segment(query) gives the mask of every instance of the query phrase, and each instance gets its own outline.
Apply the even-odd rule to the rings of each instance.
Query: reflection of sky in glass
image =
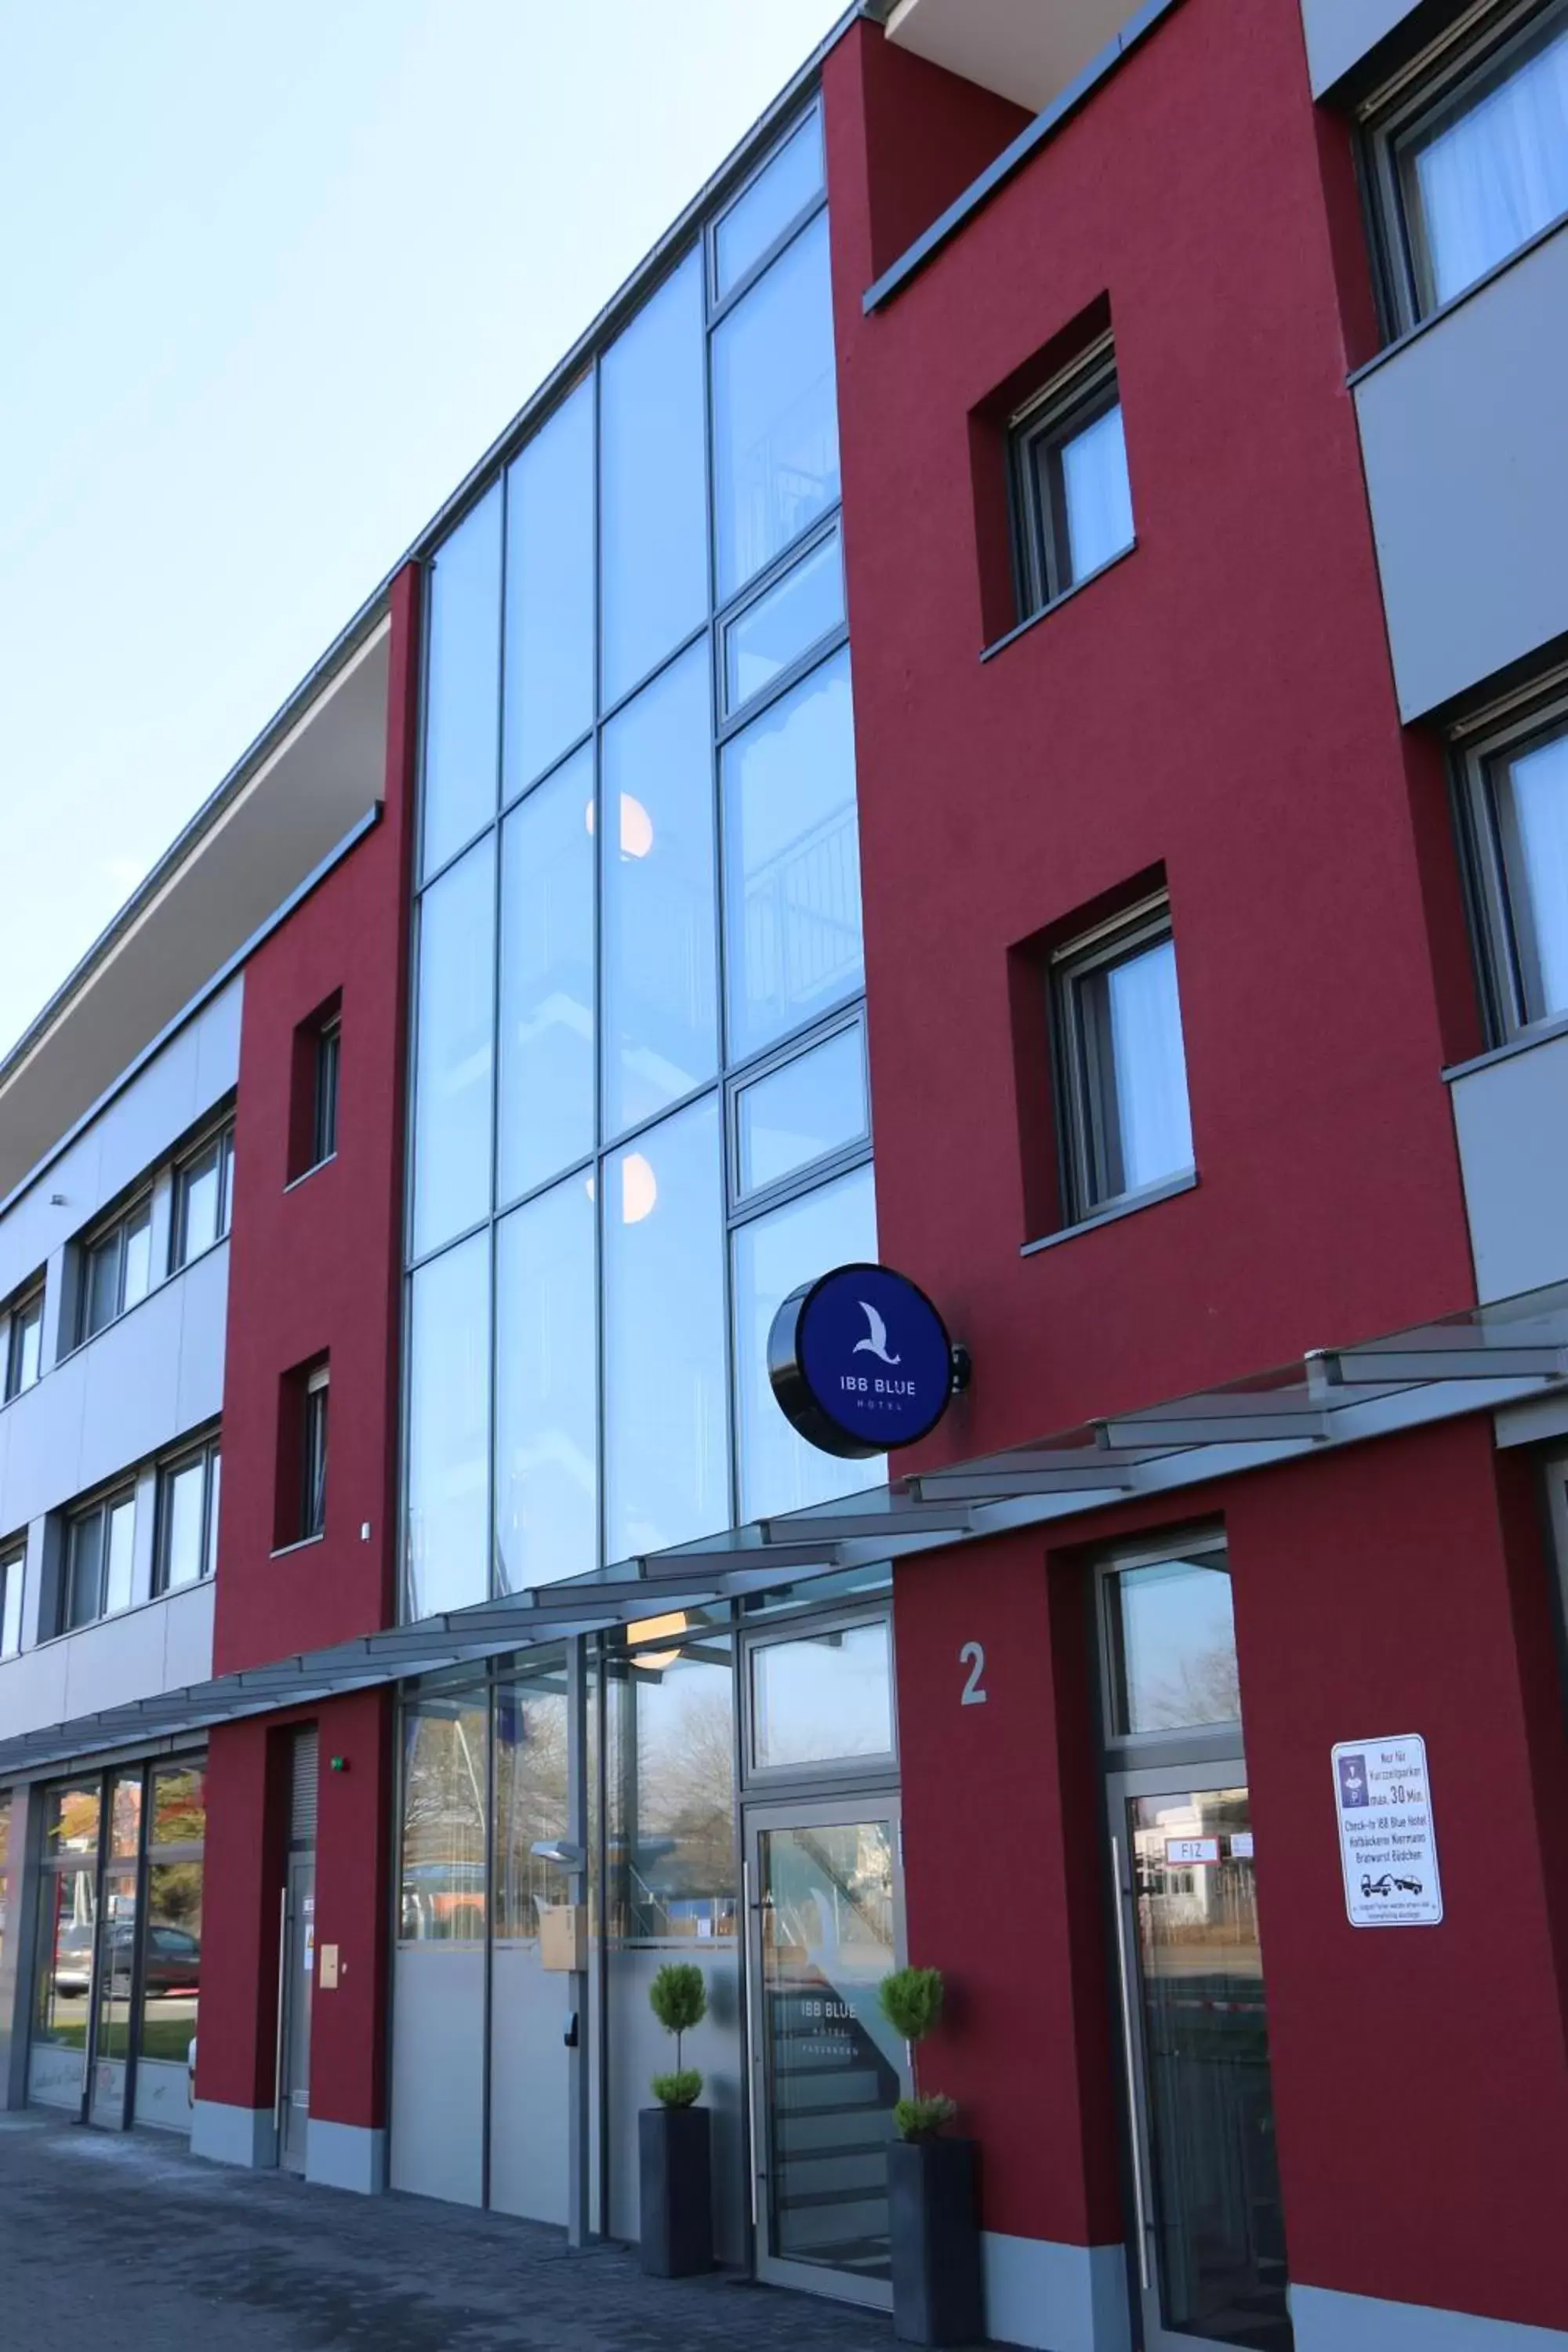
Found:
[[[1539,982],[1539,1003],[1528,1007],[1531,1016],[1539,1018],[1568,1009],[1568,735],[1566,731],[1517,757],[1510,764],[1509,776],[1521,845]]]
[[[517,1591],[590,1570],[597,1564],[596,1390],[595,1209],[585,1180],[573,1177],[503,1221],[498,1229],[497,1473],[496,1509],[500,1574],[506,1590]]]
[[[714,461],[721,601],[728,600],[839,496],[839,466],[826,215],[821,214],[792,244],[715,331],[712,339]]]
[[[892,1746],[892,1705],[889,1628],[885,1621],[804,1640],[764,1643],[752,1653],[753,1751],[757,1769],[773,1769],[890,1753]]]
[[[622,697],[703,619],[708,608],[701,256],[695,251],[646,305],[605,354],[601,368],[601,494],[603,694],[607,704]]]
[[[1237,1720],[1239,1713],[1230,1579],[1225,1570],[1178,1561],[1126,1572],[1118,1579],[1126,1715],[1123,1729],[1136,1733]]]

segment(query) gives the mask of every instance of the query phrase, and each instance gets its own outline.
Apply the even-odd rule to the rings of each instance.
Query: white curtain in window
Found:
[[[1453,298],[1568,207],[1568,26],[1552,42],[1524,59],[1505,80],[1415,146],[1412,154],[1431,279],[1430,300],[1434,307]]]
[[[1131,543],[1133,528],[1121,408],[1118,404],[1062,447],[1060,457],[1068,538],[1071,583],[1081,580]]]
[[[1538,1018],[1568,1011],[1568,731],[1511,761],[1510,782],[1524,874],[1512,879],[1516,897],[1521,882],[1527,897],[1541,1003],[1530,1009]]]
[[[1110,970],[1110,997],[1116,1089],[1125,1191],[1134,1191],[1184,1171],[1193,1164],[1193,1149],[1173,942],[1169,940]]]

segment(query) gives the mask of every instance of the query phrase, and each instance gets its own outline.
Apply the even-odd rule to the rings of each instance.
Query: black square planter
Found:
[[[640,2252],[643,2271],[652,2276],[679,2277],[710,2271],[713,2266],[710,2134],[710,2113],[696,2105],[681,2108],[659,2106],[639,2111]]]
[[[976,2188],[977,2145],[959,2137],[938,2137],[921,2142],[893,2141],[888,2148],[888,2170],[894,2333],[903,2342],[942,2347],[974,2346],[984,2341],[984,2317]]]

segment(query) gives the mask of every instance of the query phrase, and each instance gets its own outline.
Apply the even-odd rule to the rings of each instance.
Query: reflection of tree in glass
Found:
[[[568,1811],[568,1728],[566,1698],[563,1692],[536,1692],[524,1687],[502,1687],[497,1699],[496,1800],[497,1807],[495,1932],[501,1937],[532,1937],[537,1931],[539,1905],[569,1900],[568,1876],[560,1867],[531,1853],[532,1844],[565,1835]]]
[[[613,1881],[612,1916],[615,1933],[642,1937],[696,1933],[700,1916],[708,1918],[713,1932],[732,1933],[736,1870],[733,1852],[731,1678],[728,1662],[687,1658],[658,1672],[638,1671],[611,1685],[616,1716],[612,1749],[610,1843]]]
[[[205,1803],[204,1770],[195,1769],[157,1773],[154,1778],[151,1842],[155,1844],[198,1843],[205,1837]]]
[[[1141,1729],[1176,1728],[1240,1720],[1237,1662],[1233,1645],[1222,1642],[1207,1649],[1189,1652],[1167,1675],[1146,1685],[1138,1710]]]
[[[487,1703],[480,1694],[456,1700],[426,1700],[405,1718],[403,1848],[402,1933],[414,1937],[471,1937],[483,1931],[487,1748]]]

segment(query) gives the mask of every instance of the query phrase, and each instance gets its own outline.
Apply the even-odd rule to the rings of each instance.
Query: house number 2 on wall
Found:
[[[979,1642],[970,1641],[963,1644],[959,1653],[959,1664],[969,1668],[961,1696],[961,1706],[986,1704],[987,1695],[983,1683],[985,1662],[984,1649]]]

